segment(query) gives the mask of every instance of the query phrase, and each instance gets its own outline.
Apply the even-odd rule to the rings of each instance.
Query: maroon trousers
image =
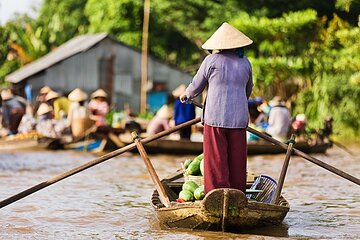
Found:
[[[206,193],[217,188],[234,188],[245,192],[246,186],[247,153],[246,129],[236,129],[213,127],[205,124],[204,127],[204,173],[205,191]]]

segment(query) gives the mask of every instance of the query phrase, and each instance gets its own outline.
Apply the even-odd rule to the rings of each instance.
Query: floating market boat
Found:
[[[275,191],[273,181],[263,181],[266,177],[260,176],[254,181],[261,184],[256,184],[256,188],[250,187],[255,185],[248,181],[248,187],[252,188],[246,194],[236,189],[225,188],[221,189],[216,189],[208,193],[203,200],[192,202],[179,203],[175,202],[183,183],[183,179],[178,179],[180,175],[162,180],[162,182],[171,202],[171,207],[165,207],[161,201],[158,193],[155,189],[151,201],[156,212],[161,224],[170,228],[181,228],[205,230],[239,232],[253,228],[271,225],[277,225],[281,223],[289,210],[289,203],[281,195],[279,203],[275,204],[270,203]]]
[[[57,139],[45,138],[38,135],[35,131],[30,133],[13,135],[1,138],[0,141],[0,150],[7,151],[26,149],[40,149],[51,148],[56,145],[57,145],[58,140]]]
[[[153,142],[147,143],[144,147],[148,153],[153,154],[157,153],[182,155],[183,154],[201,154],[203,151],[203,146],[202,142],[185,140],[176,140],[164,139],[160,139]],[[274,154],[286,153],[286,150],[281,147],[265,141],[260,141],[256,142],[248,142],[248,155]],[[327,149],[332,146],[332,142],[324,142],[312,144],[304,141],[299,141],[293,146],[297,149],[305,153],[325,153]],[[126,142],[130,144],[130,141]]]

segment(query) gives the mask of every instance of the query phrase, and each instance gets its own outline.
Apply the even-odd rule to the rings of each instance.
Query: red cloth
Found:
[[[217,188],[234,188],[245,192],[246,186],[247,151],[246,133],[246,129],[240,128],[234,128],[236,129],[213,127],[206,124],[204,126],[204,173],[205,191],[206,193]]]

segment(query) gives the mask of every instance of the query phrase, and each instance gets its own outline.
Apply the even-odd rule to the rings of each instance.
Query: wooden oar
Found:
[[[358,185],[360,185],[360,179],[357,178],[332,166],[322,161],[303,152],[295,148],[293,148],[293,152],[297,155],[321,167],[329,171],[350,181]],[[248,131],[272,143],[281,147],[287,151],[288,145],[277,140],[252,128],[251,127],[247,127],[247,131]],[[190,100],[189,102],[200,108],[203,108],[203,105],[194,101]]]
[[[358,185],[360,185],[360,179],[357,178],[345,172],[326,163],[301,151],[295,148],[293,150],[295,154],[319,166],[331,172],[348,180]],[[283,148],[283,149],[287,149],[288,145],[277,140],[250,127],[249,126],[246,130],[258,136]]]
[[[132,132],[131,134],[134,140],[140,154],[143,159],[148,170],[155,187],[159,194],[161,201],[166,207],[170,207],[170,201],[168,196],[156,172],[144,148],[141,142],[141,138],[138,136],[136,132]]]
[[[275,197],[272,202],[274,204],[278,204],[279,202],[282,189],[285,178],[289,163],[292,152],[293,146],[295,143],[295,136],[296,135],[292,134],[287,150],[286,155],[283,166],[281,172],[278,182],[275,194]]]
[[[354,153],[346,147],[338,142],[331,139],[330,140],[331,142],[338,147],[346,152],[352,156],[354,156]]]
[[[100,157],[94,160],[88,162],[82,165],[65,172],[25,190],[4,200],[0,202],[0,209],[27,196],[44,188],[73,175],[94,166],[107,160],[136,148],[136,144],[132,143],[124,147],[111,152]],[[200,122],[200,117],[194,119],[184,123],[176,126],[172,128],[153,135],[143,139],[140,141],[144,144],[148,143],[170,134],[175,132],[181,129],[192,125]]]

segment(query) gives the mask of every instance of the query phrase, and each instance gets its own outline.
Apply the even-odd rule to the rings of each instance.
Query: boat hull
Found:
[[[155,210],[162,225],[171,228],[182,228],[203,230],[220,231],[222,230],[222,217],[212,215],[207,211],[201,208],[201,205],[196,203],[189,206],[173,207],[168,209],[164,208]],[[288,207],[280,207],[276,206],[270,207],[260,203],[249,203],[247,207],[243,209],[239,215],[228,218],[226,222],[226,231],[238,231],[270,225],[277,225],[281,223],[285,217],[289,209]]]
[[[166,208],[161,204],[156,191],[154,192],[152,202],[161,225],[170,228],[180,228],[204,230],[239,232],[253,228],[271,225],[277,225],[281,223],[289,210],[289,204],[283,197],[278,205],[260,202],[249,201],[241,191],[234,189],[217,189],[206,195],[205,200],[186,203],[173,203],[170,207]],[[227,206],[228,211],[225,215],[224,210],[225,195],[224,192],[229,190]]]
[[[179,155],[186,154],[201,154],[203,151],[203,146],[202,142],[196,142],[184,140],[172,140],[160,139],[160,140],[148,143],[144,145],[145,150],[149,153],[154,154],[160,153],[165,154],[175,154]],[[274,154],[286,153],[286,149],[280,148],[282,147],[266,142],[256,143],[248,142],[248,155]],[[294,147],[299,150],[305,153],[325,153],[327,149],[331,147],[331,143],[322,143],[314,145],[311,145],[306,142],[297,142]]]

